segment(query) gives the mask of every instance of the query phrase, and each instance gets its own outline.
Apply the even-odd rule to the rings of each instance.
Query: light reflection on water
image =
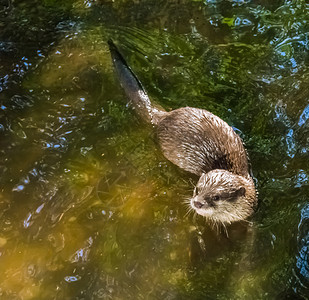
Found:
[[[309,233],[308,235],[309,230],[308,225],[309,227],[309,206],[307,205],[301,209],[301,218],[300,222],[298,226],[298,252],[296,257],[295,276],[296,281],[296,285],[295,289],[299,291],[301,295],[305,296],[308,295],[309,275]]]
[[[307,221],[308,201],[308,48],[308,5],[303,1],[207,1],[155,2],[69,1],[64,4],[52,1],[13,2],[8,11],[5,7],[6,22],[0,35],[0,152],[0,263],[3,271],[0,275],[0,299],[11,299],[244,299],[306,296],[308,289]],[[187,105],[205,108],[217,114],[238,129],[247,146],[260,194],[260,206],[250,226],[230,227],[229,238],[215,232],[200,219],[187,214],[183,200],[191,195],[194,179],[174,167],[164,159],[149,128],[143,126],[125,104],[125,98],[114,76],[106,43],[109,36],[117,40],[126,56],[152,97],[169,109]]]

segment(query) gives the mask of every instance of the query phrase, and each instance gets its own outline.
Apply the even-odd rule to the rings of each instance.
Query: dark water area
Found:
[[[69,0],[0,0],[0,299],[276,299],[309,299],[309,156],[309,2],[304,0],[285,1],[247,0],[162,1],[146,0]],[[109,37],[116,42],[152,98],[168,110],[184,106],[204,108],[216,114],[233,126],[245,142],[259,194],[259,206],[255,215],[245,224],[229,228],[229,237],[211,228],[201,217],[188,214],[185,199],[191,196],[195,178],[177,168],[167,161],[160,152],[151,128],[143,125],[126,103],[126,98],[115,77],[107,45]]]

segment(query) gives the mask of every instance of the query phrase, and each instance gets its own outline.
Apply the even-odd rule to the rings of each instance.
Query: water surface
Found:
[[[309,94],[309,5],[305,0],[283,1],[246,0],[162,1],[105,1],[9,0],[0,2],[0,265],[0,299],[308,299],[309,275],[309,206],[308,202]],[[145,127],[126,103],[126,98],[115,77],[106,41],[113,38],[153,99],[169,110],[184,106],[193,106],[207,109],[224,119],[241,135],[248,151],[259,194],[259,207],[249,224],[230,229],[229,238],[213,229],[200,218],[187,213],[185,199],[190,197],[195,178],[175,167],[162,156],[150,127]]]

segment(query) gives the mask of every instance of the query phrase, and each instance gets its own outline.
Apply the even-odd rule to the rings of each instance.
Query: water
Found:
[[[309,299],[308,221],[309,71],[309,7],[306,1],[221,0],[189,1],[105,1],[9,0],[0,2],[0,191],[0,299]],[[126,104],[126,99],[114,75],[106,42],[111,37],[116,41],[152,98],[169,110],[186,105],[207,109],[224,119],[237,130],[246,144],[259,191],[259,207],[248,228],[240,226],[230,229],[229,238],[212,230],[201,218],[188,215],[184,200],[190,196],[196,179],[176,168],[161,155],[150,127],[144,127]]]

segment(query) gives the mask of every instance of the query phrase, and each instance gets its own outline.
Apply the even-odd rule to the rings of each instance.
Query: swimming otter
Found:
[[[190,201],[191,206],[196,212],[216,224],[221,224],[225,225],[244,220],[252,214],[257,201],[255,186],[253,180],[249,174],[247,154],[240,138],[228,124],[215,115],[203,109],[184,107],[168,112],[158,105],[154,105],[150,100],[142,85],[126,62],[114,43],[110,39],[109,44],[112,60],[121,84],[132,103],[133,107],[141,118],[155,127],[160,147],[165,157],[179,167],[189,172],[200,176],[192,197]]]

